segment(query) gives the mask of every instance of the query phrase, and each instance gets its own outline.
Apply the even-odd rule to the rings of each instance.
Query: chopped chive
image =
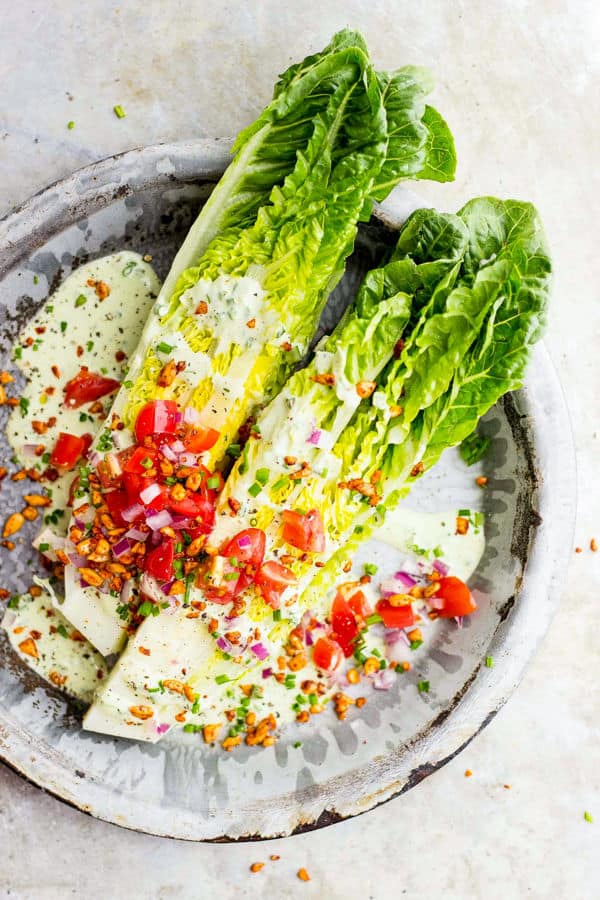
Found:
[[[22,417],[24,417],[28,414],[30,400],[22,396],[19,401],[19,405],[21,412]]]
[[[410,644],[410,649],[414,651],[415,650],[419,648],[423,643],[423,640],[412,640]]]
[[[372,651],[372,655],[380,659],[381,659],[381,653],[377,648],[373,648]]]
[[[290,481],[289,476],[285,475],[275,481],[272,486],[272,490],[276,492],[282,489],[288,485]]]
[[[471,514],[471,513],[470,509],[459,509],[457,515],[460,517],[464,517],[468,518]]]
[[[485,661],[485,666],[488,668],[492,668],[494,664],[493,656],[486,656]]]
[[[366,575],[373,576],[378,572],[378,566],[372,563],[364,563],[364,570]]]
[[[593,818],[591,814],[587,811],[585,811],[583,816],[585,821],[589,823],[593,823]]]
[[[284,684],[287,689],[295,688],[296,679],[296,675],[290,673],[285,676]]]
[[[131,389],[133,386],[133,381],[129,380],[127,380],[123,382],[123,384],[127,389]]]
[[[256,472],[256,480],[260,485],[264,486],[267,484],[270,474],[269,468],[259,468]]]
[[[177,478],[174,476],[167,476],[165,479],[165,483],[169,485],[173,485],[177,483]]]
[[[173,349],[173,346],[168,344],[162,341],[157,345],[157,350],[162,353],[167,354],[171,353]]]
[[[272,616],[274,621],[278,621],[277,622],[281,620],[281,610],[278,609],[273,611]]]
[[[226,450],[226,454],[233,458],[238,458],[241,453],[241,444],[230,444]]]
[[[313,706],[318,705],[319,701],[318,695],[314,694],[309,694],[308,697],[308,701],[311,706]]]
[[[369,626],[378,623],[382,621],[382,617],[376,613],[372,613],[374,614],[369,615],[365,620],[366,625]]]
[[[61,635],[62,637],[67,638],[69,637],[66,627],[61,623],[57,628],[57,633]]]
[[[91,340],[90,339],[87,343],[86,347],[88,352],[90,352],[92,351],[94,346],[94,342]]]
[[[64,333],[66,332],[68,323],[64,321],[61,321],[60,324],[60,328],[62,333]]]
[[[419,681],[417,686],[420,693],[425,693],[429,692],[430,686],[430,682],[427,680],[422,680],[424,681]]]
[[[256,497],[262,492],[262,487],[259,483],[255,482],[248,488],[248,492],[252,497]]]
[[[126,277],[130,275],[130,274],[136,266],[136,261],[132,260],[126,264],[122,270],[121,274]]]
[[[13,609],[19,609],[19,607],[20,597],[17,595],[13,595],[8,601],[7,606],[8,608]]]
[[[113,110],[117,118],[121,119],[125,117],[127,115],[126,114],[122,106],[123,105],[118,104],[113,107]]]
[[[81,307],[87,303],[87,297],[83,294],[81,294],[76,298],[75,303],[75,308]]]
[[[198,733],[203,730],[203,726],[191,723],[188,723],[183,726],[183,731],[187,733]]]
[[[218,684],[223,684],[229,682],[230,678],[226,675],[222,674],[215,677],[215,682]]]
[[[14,353],[14,358],[17,359],[21,359],[22,357],[22,347],[19,346],[15,348]]]
[[[198,714],[200,709],[200,703],[199,698],[196,698],[193,703],[191,709],[192,714]]]
[[[142,459],[140,464],[146,469],[148,469],[152,467],[153,463],[152,459],[148,458],[150,457],[144,457],[146,458]]]
[[[215,476],[214,477],[210,477],[207,481],[207,485],[208,489],[218,489],[220,482],[220,481],[219,477]]]
[[[33,277],[33,281],[34,285],[37,285],[39,283],[39,279],[38,275],[34,275]]]
[[[230,572],[225,574],[224,573],[223,580],[226,581],[231,581],[236,580],[240,577],[238,572]]]
[[[39,546],[39,551],[41,552],[45,552],[49,550],[50,548],[50,544],[48,543],[41,543]]]
[[[70,120],[67,124],[68,131],[69,130],[73,130],[75,127],[75,122],[72,120]]]

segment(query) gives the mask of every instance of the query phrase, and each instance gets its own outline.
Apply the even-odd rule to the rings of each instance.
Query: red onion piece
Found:
[[[80,554],[74,552],[72,553],[68,553],[69,561],[77,568],[81,568],[86,567],[88,563],[86,558]]]
[[[178,454],[173,451],[169,445],[165,444],[161,447],[161,451],[165,458],[171,462],[177,462],[178,458]]]
[[[398,584],[395,579],[387,579],[382,582],[380,588],[381,594],[385,599],[391,596],[403,592],[399,588]]]
[[[161,585],[161,590],[163,594],[168,596],[170,590],[176,579],[174,578],[173,578]]]
[[[176,440],[171,443],[170,446],[171,450],[177,454],[185,452],[186,448],[182,441]]]
[[[132,595],[133,591],[133,579],[131,578],[124,581],[120,596],[121,603],[126,604],[130,599]]]
[[[247,535],[240,537],[237,541],[238,547],[241,549],[248,549],[251,545],[251,538]]]
[[[266,668],[262,670],[262,678],[265,679],[271,676],[272,674],[272,668]]]
[[[251,645],[250,649],[260,660],[264,660],[268,657],[269,653],[261,642]]]
[[[111,549],[114,556],[118,558],[129,552],[131,548],[131,541],[126,537],[124,537],[117,542],[117,543],[113,545]]]
[[[172,525],[173,521],[172,517],[168,510],[165,509],[146,517],[146,524],[153,530],[159,530],[162,528]]]
[[[383,670],[376,673],[373,679],[373,685],[376,690],[389,690],[395,682],[396,676],[394,672],[389,668]]]
[[[433,562],[432,568],[444,577],[448,574],[449,570],[449,566],[445,563],[438,559]]]
[[[386,628],[384,635],[384,640],[387,646],[393,646],[402,640],[404,633],[401,629],[393,628]]]
[[[320,429],[314,427],[307,440],[308,443],[318,446],[320,438],[322,433]]]
[[[156,733],[161,735],[166,733],[170,728],[170,724],[166,723],[160,723],[162,724],[157,724],[156,729]]]
[[[138,503],[135,503],[130,506],[125,508],[121,513],[123,519],[128,522],[132,522],[136,519],[141,517],[144,513],[144,509],[142,505]]]
[[[408,573],[404,571],[399,571],[394,574],[394,578],[401,583],[404,587],[408,589],[412,587],[417,583],[417,579]]]
[[[180,464],[185,466],[192,467],[196,466],[197,462],[197,457],[194,453],[188,452],[184,452],[179,455],[179,460]]]
[[[128,538],[134,541],[144,541],[149,537],[148,532],[145,532],[138,528],[132,527],[125,533],[124,537]]]
[[[90,449],[87,454],[87,458],[90,463],[92,467],[97,468],[98,464],[102,461],[103,457],[98,451],[94,449]]]
[[[186,406],[183,411],[183,422],[187,424],[196,424],[200,418],[200,414],[194,407]]]
[[[431,607],[431,608],[435,610],[439,610],[443,609],[445,602],[443,598],[439,597],[428,597],[428,603]]]
[[[313,644],[313,639],[312,635],[310,631],[306,631],[305,636],[305,642],[307,646],[312,646]]]
[[[233,646],[230,641],[223,636],[220,636],[216,641],[217,646],[224,652],[231,654],[233,650]]]
[[[161,489],[159,483],[151,483],[145,488],[140,492],[140,498],[142,502],[146,505],[148,505],[161,494]]]
[[[160,585],[156,579],[144,572],[140,578],[139,587],[140,591],[150,599],[158,603],[163,603],[165,598]]]

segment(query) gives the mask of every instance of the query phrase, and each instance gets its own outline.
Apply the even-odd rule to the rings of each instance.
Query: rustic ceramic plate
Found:
[[[188,734],[153,746],[86,733],[80,727],[81,711],[26,669],[14,655],[4,636],[0,641],[0,755],[5,762],[40,787],[101,819],[150,833],[195,840],[273,837],[318,827],[361,813],[407,790],[450,759],[487,724],[518,683],[558,606],[562,576],[570,549],[574,516],[574,457],[566,409],[557,379],[542,346],[535,351],[524,390],[505,398],[485,419],[484,429],[493,442],[484,470],[491,480],[485,494],[487,550],[471,584],[480,592],[480,610],[461,631],[451,622],[440,623],[408,673],[389,692],[374,693],[366,706],[342,723],[327,713],[301,729],[290,728],[273,748],[258,751],[244,746],[232,755],[207,747]],[[35,313],[48,294],[78,263],[125,247],[149,254],[163,277],[183,236],[228,161],[227,141],[200,141],[140,149],[92,165],[37,195],[0,223],[0,368],[8,366],[9,349],[22,324]],[[400,191],[361,232],[357,247],[324,325],[329,326],[349,297],[363,270],[377,262],[394,236],[394,228],[418,202],[408,191]],[[419,484],[410,503],[432,510],[474,505],[483,498],[474,486],[474,473],[451,454]],[[31,583],[33,525],[13,553],[0,551],[1,585],[20,592]],[[8,480],[2,486],[2,509],[19,508],[19,485]],[[428,678],[431,693],[418,694],[416,681]],[[0,456],[10,458],[9,446],[2,437]],[[494,655],[493,669],[483,665],[487,654]]]

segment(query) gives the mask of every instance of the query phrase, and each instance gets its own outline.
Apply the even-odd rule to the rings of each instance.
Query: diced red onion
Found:
[[[23,445],[23,452],[27,455],[35,455],[38,445],[36,444],[27,443]]]
[[[84,530],[85,528],[85,522],[78,518],[77,517],[74,521],[77,528],[81,529],[79,530]]]
[[[376,690],[389,690],[395,682],[396,676],[394,672],[389,667],[376,673],[373,679],[373,685]]]
[[[257,656],[260,660],[264,660],[268,657],[269,653],[261,642],[251,645],[250,649],[252,653]]]
[[[159,530],[172,524],[173,520],[171,515],[168,510],[165,509],[146,517],[146,524],[153,530]]]
[[[145,541],[148,537],[148,532],[145,532],[138,528],[133,527],[128,530],[124,536],[134,541]]]
[[[395,628],[386,628],[384,635],[384,640],[387,646],[393,646],[402,640],[404,633],[401,629]]]
[[[444,599],[440,597],[428,597],[428,603],[432,609],[436,610],[440,610],[444,608],[445,603]]]
[[[161,451],[165,458],[171,462],[177,462],[178,458],[178,454],[173,451],[169,445],[165,444],[161,447]]]
[[[180,411],[176,411],[174,415],[174,418],[175,424],[179,425],[182,422],[183,418],[183,413]]]
[[[272,674],[272,668],[266,668],[262,670],[262,678],[265,679],[271,676]]]
[[[82,568],[87,566],[87,559],[80,554],[74,552],[67,555],[71,563],[77,568]]]
[[[433,562],[433,569],[435,570],[444,577],[448,574],[449,570],[449,566],[445,563],[438,559]]]
[[[160,735],[164,734],[171,728],[170,724],[166,723],[160,723],[162,724],[157,724],[156,729],[156,733]]]
[[[224,652],[229,654],[233,652],[233,647],[231,643],[228,639],[221,635],[216,641],[217,646]]]
[[[158,545],[162,541],[163,535],[158,531],[152,531],[150,534],[150,543],[154,546]]]
[[[168,596],[171,588],[175,582],[176,579],[173,578],[163,584],[162,583],[161,589],[162,593]]]
[[[158,581],[153,577],[144,572],[140,578],[139,587],[140,591],[151,599],[158,603],[164,602],[164,595]]]
[[[189,467],[193,467],[197,464],[198,460],[196,454],[189,452],[184,452],[179,455],[179,461],[181,465]]]
[[[136,519],[140,517],[144,514],[144,507],[140,504],[136,503],[122,510],[121,515],[124,520],[128,522],[132,522]]]
[[[399,571],[394,574],[394,578],[402,584],[406,589],[413,587],[417,583],[417,579],[408,573],[404,571]]]
[[[183,411],[183,422],[186,424],[195,424],[199,421],[200,417],[200,413],[194,407],[186,406]]]
[[[140,498],[142,502],[146,505],[148,505],[161,494],[161,489],[159,483],[151,483],[145,488],[140,492]]]
[[[130,551],[131,547],[131,541],[126,537],[124,537],[117,542],[117,543],[113,545],[111,549],[114,556],[118,558],[124,555]]]
[[[463,628],[464,620],[464,616],[459,616],[461,617],[454,617],[458,628],[461,629]]]
[[[308,443],[318,446],[320,437],[322,433],[320,429],[314,427],[307,440]]]
[[[170,447],[172,451],[178,454],[185,452],[186,448],[182,441],[177,440],[170,443]]]
[[[312,635],[310,631],[306,631],[305,636],[305,642],[307,646],[312,646],[313,644],[313,639]]]
[[[95,449],[90,449],[87,454],[87,458],[91,465],[96,469],[99,464],[103,458],[101,454]]]
[[[399,587],[395,579],[388,578],[381,583],[380,590],[383,597],[387,598],[391,596],[403,592],[399,590]]]
[[[243,549],[248,549],[251,545],[251,539],[247,534],[237,539],[238,548]]]

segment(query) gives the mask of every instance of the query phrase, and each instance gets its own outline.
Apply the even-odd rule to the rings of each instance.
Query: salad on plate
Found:
[[[232,161],[190,230],[161,287],[148,258],[124,250],[74,270],[20,335],[13,356],[28,382],[19,398],[9,397],[12,374],[3,372],[0,399],[13,407],[7,431],[21,468],[12,476],[33,481],[24,509],[7,514],[2,535],[9,550],[27,518],[42,525],[34,543],[48,572],[24,595],[11,597],[2,623],[16,653],[45,679],[88,705],[82,726],[91,731],[151,742],[184,731],[231,750],[239,745],[271,747],[289,721],[302,724],[331,707],[341,720],[368,703],[370,689],[385,691],[407,674],[427,635],[445,619],[460,624],[480,603],[467,584],[486,546],[483,514],[466,508],[432,514],[406,508],[402,500],[449,448],[459,446],[468,465],[480,460],[488,448],[477,422],[505,393],[520,388],[531,348],[540,336],[546,315],[551,265],[539,216],[531,203],[480,196],[452,214],[420,207],[405,220],[386,259],[366,273],[337,325],[314,344],[322,314],[372,207],[406,179],[452,180],[456,158],[452,136],[441,115],[424,101],[432,86],[427,71],[413,67],[377,72],[360,35],[344,30],[321,52],[289,68],[278,80],[271,103],[234,141]]]

